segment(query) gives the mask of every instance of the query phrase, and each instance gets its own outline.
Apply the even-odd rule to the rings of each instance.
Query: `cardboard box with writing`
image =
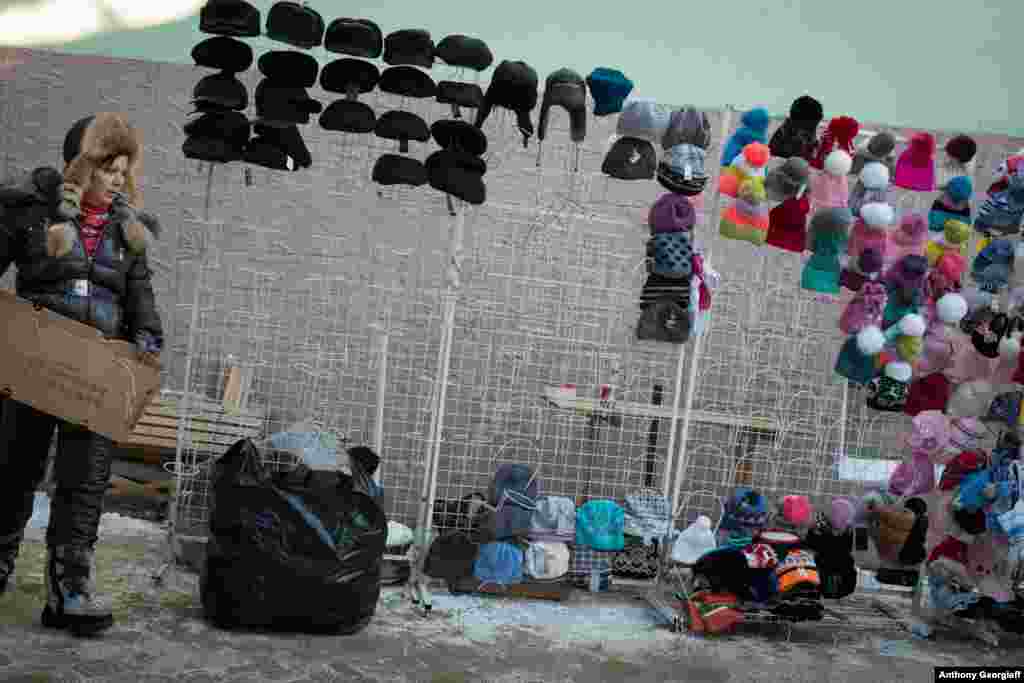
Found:
[[[160,390],[160,370],[139,362],[133,345],[125,341],[107,340],[95,329],[33,305],[9,292],[0,291],[0,319],[5,320],[6,330],[0,345],[0,390],[15,400],[118,441],[125,440],[131,433],[147,405]]]

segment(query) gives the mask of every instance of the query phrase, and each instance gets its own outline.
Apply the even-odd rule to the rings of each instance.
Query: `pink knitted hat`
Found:
[[[813,509],[808,497],[801,495],[789,495],[784,497],[783,502],[783,516],[786,522],[793,526],[801,527],[810,525],[813,515]]]
[[[921,192],[929,192],[935,190],[935,163],[934,159],[936,145],[934,137],[928,132],[919,132],[912,137],[908,146],[897,160],[893,183],[896,187]]]

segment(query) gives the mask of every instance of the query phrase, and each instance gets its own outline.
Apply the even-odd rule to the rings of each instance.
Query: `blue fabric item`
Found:
[[[942,612],[950,613],[966,609],[980,600],[980,595],[976,592],[969,592],[956,590],[945,581],[940,579],[930,578],[929,583],[930,598],[933,608]]]
[[[723,518],[720,525],[720,529],[741,531],[748,534],[753,530],[760,529],[767,523],[768,517],[767,503],[763,495],[748,487],[738,487],[726,503]]]
[[[988,504],[989,500],[984,495],[984,489],[992,482],[991,471],[988,467],[968,474],[962,481],[954,504],[956,508],[972,513],[977,511]]]
[[[531,530],[533,515],[536,509],[535,498],[512,489],[507,489],[503,494],[503,498],[499,501],[495,518],[496,539],[501,540],[517,536],[526,538]]]
[[[976,274],[981,272],[992,265],[1008,265],[1014,262],[1014,248],[1012,243],[1006,239],[994,239],[981,250],[976,256],[972,265],[972,274]]]
[[[683,278],[688,278],[693,274],[692,263],[694,253],[690,232],[672,232],[670,233],[660,233],[653,236],[654,256],[654,273],[670,277]]]
[[[483,584],[495,584],[505,586],[521,582],[523,578],[524,554],[520,548],[512,544],[504,542],[493,542],[482,545],[474,563],[473,576]]]
[[[746,145],[754,143],[767,143],[767,128],[770,122],[770,116],[765,108],[755,108],[744,113],[741,118],[741,126],[729,139],[723,150],[721,161],[721,166],[727,166],[732,163]]]
[[[778,589],[777,577],[774,569],[752,569],[748,571],[748,588],[752,601],[759,603],[766,603],[770,601],[777,595]]]
[[[624,513],[621,507],[611,500],[594,500],[586,503],[577,510],[576,533],[575,544],[599,551],[619,551],[624,549]]]
[[[878,375],[874,357],[863,354],[858,347],[855,335],[848,338],[842,347],[836,361],[835,369],[836,373],[852,382],[863,385],[867,384]]]
[[[950,180],[946,187],[946,192],[953,201],[958,203],[970,199],[973,193],[973,184],[970,178],[966,176],[959,176]]]
[[[632,91],[634,86],[633,82],[620,71],[604,67],[596,67],[586,79],[587,84],[594,102],[594,115],[599,117],[614,114],[620,112],[624,101]]]
[[[291,507],[297,511],[302,516],[304,520],[332,550],[336,550],[336,543],[334,539],[324,526],[319,517],[306,507],[302,500],[298,496],[275,489],[279,495],[287,501]]]
[[[644,544],[650,544],[655,540],[661,541],[668,533],[671,525],[671,516],[670,503],[664,496],[648,494],[641,492],[626,495],[624,502],[624,533],[643,539]]]
[[[330,469],[336,469],[338,464],[337,455],[337,439],[333,434],[314,432],[292,432],[284,431],[270,435],[269,442],[274,449],[298,452],[306,465],[313,469],[323,468]]]
[[[539,481],[534,476],[533,470],[528,466],[520,464],[503,464],[498,467],[488,493],[488,503],[497,506],[507,490],[513,490],[526,495],[535,501],[539,493]]]

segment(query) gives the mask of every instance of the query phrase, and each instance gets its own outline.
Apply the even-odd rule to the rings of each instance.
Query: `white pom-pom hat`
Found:
[[[849,174],[852,168],[853,161],[851,156],[846,152],[842,150],[835,150],[826,157],[823,164],[825,172],[833,176],[845,176]]]
[[[874,325],[870,325],[861,330],[857,335],[856,342],[859,351],[863,354],[868,356],[872,356],[879,353],[884,348],[886,341],[885,335],[879,327]]]
[[[860,180],[866,188],[876,190],[886,189],[890,182],[890,174],[888,169],[884,164],[876,162],[868,162],[863,168],[859,176]]]
[[[880,229],[890,227],[895,223],[895,211],[890,205],[878,202],[873,202],[864,205],[860,210],[860,216],[865,224],[873,228]]]
[[[950,324],[957,324],[968,314],[968,305],[966,300],[961,294],[955,293],[946,293],[936,302],[936,309],[938,317],[943,323]]]

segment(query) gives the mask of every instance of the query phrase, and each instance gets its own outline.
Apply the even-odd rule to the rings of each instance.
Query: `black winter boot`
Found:
[[[14,570],[15,560],[19,549],[21,538],[20,533],[8,538],[0,538],[0,596],[9,591],[13,591],[14,587]]]
[[[42,614],[42,623],[45,627],[67,629],[77,636],[92,635],[110,628],[114,623],[110,601],[96,594],[92,580],[92,551],[64,545],[48,548],[46,577],[47,603]]]

